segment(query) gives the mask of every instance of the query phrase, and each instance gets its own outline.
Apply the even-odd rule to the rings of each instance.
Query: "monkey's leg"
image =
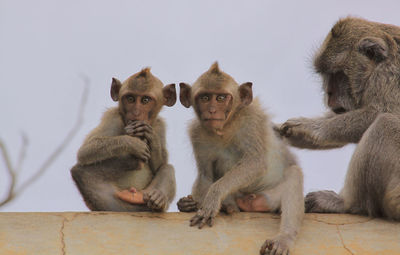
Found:
[[[400,177],[398,176],[396,177],[395,177],[391,180],[385,193],[383,208],[384,210],[385,216],[391,219],[398,221],[400,221]]]
[[[396,115],[384,113],[386,114],[380,114],[364,134],[354,153],[353,157],[350,163],[349,171],[346,180],[345,187],[348,191],[345,195],[345,206],[353,213],[360,213],[375,217],[383,216],[391,219],[400,220],[400,127],[400,118]]]
[[[284,255],[288,255],[291,248],[294,244],[297,234],[301,225],[304,214],[303,183],[303,176],[300,167],[296,165],[293,165],[284,170],[284,181],[271,191],[273,192],[265,191],[266,195],[270,200],[273,207],[280,198],[281,204],[280,208],[281,210],[281,219],[279,232],[275,237],[266,240],[262,246],[260,252],[261,255],[267,254]]]
[[[71,170],[71,174],[86,204],[90,210],[95,211],[149,211],[149,209],[143,206],[137,205],[131,205],[122,201],[115,196],[115,194],[118,190],[116,186],[111,182],[113,181],[111,178],[107,179],[107,173],[101,169],[95,169],[95,167],[86,166],[82,166],[76,165]],[[112,173],[112,169],[107,169],[111,171]]]

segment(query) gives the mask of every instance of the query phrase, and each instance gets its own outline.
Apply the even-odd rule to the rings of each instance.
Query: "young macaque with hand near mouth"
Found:
[[[165,125],[163,120],[157,116],[163,105],[172,106],[176,103],[175,84],[164,86],[160,80],[152,75],[148,67],[131,76],[123,83],[113,77],[111,88],[111,96],[113,100],[119,102],[118,107],[110,108],[104,115],[99,125],[89,134],[78,152],[78,162],[71,170],[72,176],[89,209],[99,211],[166,211],[175,194],[175,178],[173,166],[169,164],[165,138]]]

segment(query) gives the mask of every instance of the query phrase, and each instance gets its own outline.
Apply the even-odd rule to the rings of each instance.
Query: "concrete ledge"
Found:
[[[251,254],[257,255],[260,247],[267,237],[271,237],[277,232],[280,219],[277,215],[261,213],[239,213],[232,216],[220,215],[216,218],[215,226],[211,228],[206,227],[200,230],[196,228],[188,226],[188,222],[193,213],[122,213],[100,212],[67,212],[63,213],[0,213],[0,255],[45,255],[66,254],[89,255],[116,254],[120,255],[129,254],[148,255],[209,254]],[[318,254],[346,255],[351,254],[367,255],[371,254],[400,255],[400,223],[383,220],[351,215],[319,214],[306,214],[305,220],[292,255],[301,254],[313,255]]]

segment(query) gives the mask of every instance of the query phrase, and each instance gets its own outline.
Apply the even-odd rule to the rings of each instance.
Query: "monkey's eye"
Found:
[[[218,102],[222,102],[225,101],[225,100],[227,96],[225,95],[217,95],[216,99]]]
[[[207,95],[202,95],[201,97],[200,95],[200,100],[204,102],[209,101],[209,96]]]
[[[131,96],[127,96],[126,99],[128,103],[134,103],[135,101],[135,97]]]
[[[146,104],[150,102],[152,99],[150,97],[146,96],[142,97],[142,101],[141,99],[142,104]]]

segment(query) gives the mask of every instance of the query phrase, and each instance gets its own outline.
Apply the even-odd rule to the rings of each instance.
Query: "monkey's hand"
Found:
[[[141,139],[145,139],[149,144],[152,142],[153,136],[153,128],[148,124],[142,121],[130,121],[126,127],[125,128],[125,132],[129,135],[135,137],[137,137]]]
[[[156,189],[152,189],[148,191],[143,191],[143,199],[148,207],[153,210],[156,211],[163,211],[167,208],[168,202],[167,196],[163,194],[160,190]]]
[[[133,139],[131,139],[132,141],[130,148],[130,153],[135,157],[145,162],[148,162],[151,156],[150,149],[148,145],[143,141],[137,138]]]
[[[294,118],[288,120],[279,127],[279,132],[282,137],[285,137],[292,146],[303,148],[314,148],[318,144],[321,137],[321,125],[320,121],[314,119],[302,118]]]
[[[179,211],[184,212],[193,212],[198,210],[198,204],[193,198],[191,195],[186,196],[188,197],[184,197],[180,199],[177,203],[177,204]]]
[[[210,227],[213,225],[215,217],[218,214],[220,206],[219,203],[213,202],[212,198],[211,200],[204,199],[203,205],[200,208],[197,212],[195,216],[191,218],[190,222],[190,226],[193,226],[198,225],[199,230],[200,229],[205,225],[209,225]]]
[[[267,255],[271,254],[280,255],[289,255],[290,248],[292,247],[294,243],[294,239],[291,235],[287,234],[288,235],[279,235],[274,238],[266,240],[262,246],[260,250],[260,255]]]

